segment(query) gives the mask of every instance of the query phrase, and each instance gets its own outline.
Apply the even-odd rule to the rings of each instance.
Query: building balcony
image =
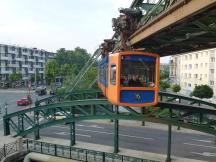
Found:
[[[19,67],[19,64],[8,64],[9,67]]]
[[[38,54],[34,53],[33,56],[39,57],[41,56],[37,53]]]
[[[30,74],[34,74],[35,72],[36,71],[31,69],[27,72]]]
[[[12,70],[4,69],[2,67],[1,72],[1,74],[12,74]]]
[[[28,61],[31,62],[35,62],[35,59],[33,59],[29,58]]]
[[[29,65],[27,64],[22,64],[22,67],[28,68]]]
[[[42,74],[45,72],[43,70],[39,70],[39,73]]]
[[[35,68],[41,68],[41,66],[39,65],[35,65]]]
[[[3,60],[8,60],[11,59],[7,56],[1,56],[0,59]]]
[[[21,78],[24,80],[28,80],[30,78],[26,75],[25,75]]]
[[[16,58],[16,61],[24,61],[24,58]]]
[[[43,63],[45,63],[45,60],[41,59],[39,59],[38,62]]]

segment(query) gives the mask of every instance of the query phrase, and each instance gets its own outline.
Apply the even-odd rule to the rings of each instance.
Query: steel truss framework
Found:
[[[141,112],[136,111],[132,108],[128,107],[124,107],[125,111],[120,112],[115,109],[117,107],[109,103],[106,99],[102,99],[102,96],[100,90],[89,90],[85,91],[78,91],[73,93],[50,97],[36,102],[36,107],[25,110],[20,111],[10,114],[4,116],[4,125],[5,135],[10,134],[10,127],[17,133],[15,134],[23,136],[36,131],[40,129],[48,127],[52,125],[69,123],[81,120],[106,119],[110,119],[121,120],[119,119],[131,120],[150,121],[176,125],[208,133],[215,135],[216,134],[215,125],[216,127],[216,122],[215,118],[216,114],[216,104],[211,103],[193,98],[182,96],[176,94],[172,94],[164,92],[160,92],[159,95],[160,100],[157,106],[149,108],[140,108]],[[163,113],[157,113],[162,109],[168,109],[170,116],[167,116],[167,112],[164,116]],[[66,117],[62,119],[57,119],[57,116],[60,114]],[[65,98],[64,96],[68,96]]]

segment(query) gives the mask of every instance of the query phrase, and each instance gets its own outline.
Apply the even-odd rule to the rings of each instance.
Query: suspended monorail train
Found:
[[[115,53],[104,57],[99,63],[98,72],[98,85],[100,89],[101,89],[103,93],[112,104],[124,106],[142,107],[147,106],[156,105],[158,101],[159,79],[159,71],[160,73],[159,60],[160,58],[158,54],[151,53],[147,52],[135,51],[125,51],[121,52]]]

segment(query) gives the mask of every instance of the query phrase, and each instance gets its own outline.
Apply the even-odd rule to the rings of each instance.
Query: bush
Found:
[[[192,94],[194,96],[202,99],[203,98],[211,98],[213,95],[213,90],[207,85],[198,85],[200,86],[196,86],[193,91]]]
[[[177,93],[177,91],[178,93],[181,89],[180,85],[176,84],[175,83],[172,87],[173,92]]]
[[[165,90],[165,92],[167,88],[170,88],[170,84],[168,82],[164,81],[160,81],[160,86],[161,90]]]

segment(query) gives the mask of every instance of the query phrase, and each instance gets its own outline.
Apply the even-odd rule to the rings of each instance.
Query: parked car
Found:
[[[47,94],[46,87],[44,86],[40,86],[36,88],[35,93],[37,93],[39,95],[46,95]]]
[[[23,97],[22,99],[16,101],[17,106],[26,106],[32,104],[32,100],[30,96],[25,96],[27,97]]]

